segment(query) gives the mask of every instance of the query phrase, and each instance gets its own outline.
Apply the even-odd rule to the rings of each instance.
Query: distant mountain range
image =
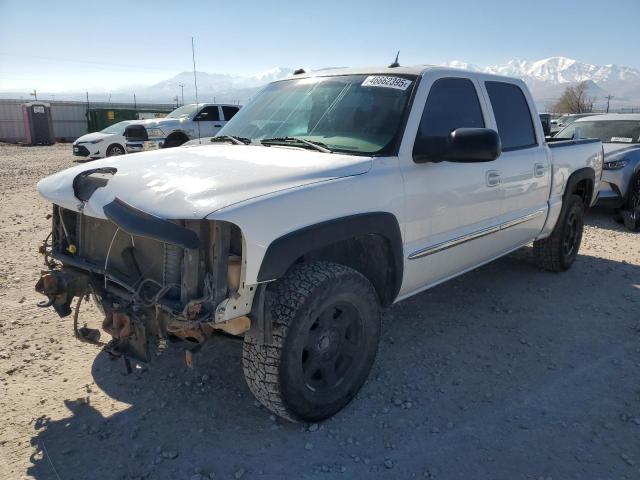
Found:
[[[614,107],[627,107],[631,106],[640,107],[640,70],[611,64],[602,66],[579,62],[576,60],[564,57],[553,57],[536,61],[512,60],[502,65],[496,65],[484,67],[458,61],[448,62],[446,66],[521,78],[525,81],[531,90],[540,110],[544,110],[549,104],[558,99],[566,87],[584,81],[588,82],[590,96],[595,99],[597,105],[607,101],[605,97],[609,94],[613,95],[612,103]]]
[[[586,80],[589,85],[589,95],[594,98],[597,106],[606,104],[606,95],[613,95],[612,108],[633,107],[640,107],[640,70],[624,66],[610,65],[599,66],[564,57],[552,57],[536,61],[512,60],[502,65],[480,66],[459,61],[448,62],[446,66],[522,78],[531,89],[539,110],[546,110],[562,93],[566,87]],[[286,77],[293,73],[293,69],[284,67],[276,67],[266,71],[251,75],[236,75],[217,73],[197,72],[198,88],[199,101],[237,102],[244,103],[266,83]],[[195,101],[195,92],[192,72],[183,72],[173,77],[153,85],[115,90],[108,94],[91,94],[91,101],[106,101],[109,95],[112,102],[132,102],[132,91],[135,91],[138,103],[172,103],[177,95],[181,99],[183,87],[185,103]],[[65,93],[56,95],[57,99],[84,100],[84,93]],[[0,98],[16,98],[15,93],[0,93]],[[51,96],[43,93],[41,98],[51,98]]]

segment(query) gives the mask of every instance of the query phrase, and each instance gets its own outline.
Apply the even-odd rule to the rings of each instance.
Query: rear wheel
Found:
[[[118,144],[113,144],[108,147],[106,154],[107,157],[123,155],[126,153],[124,148],[122,145]]]
[[[580,247],[584,224],[584,206],[582,198],[573,194],[567,197],[559,219],[552,233],[548,238],[534,242],[534,253],[538,266],[550,271],[558,272],[567,270],[574,262]]]
[[[245,376],[250,389],[261,403],[278,415],[293,421],[317,421],[328,418],[342,409],[354,397],[366,380],[376,355],[380,334],[380,309],[377,295],[371,283],[357,271],[341,265],[325,262],[315,262],[295,266],[280,280],[270,287],[265,308],[273,323],[273,345],[259,344],[252,336],[246,336],[243,351],[243,364]]]

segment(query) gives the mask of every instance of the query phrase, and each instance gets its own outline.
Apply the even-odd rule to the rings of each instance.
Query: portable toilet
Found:
[[[42,102],[30,102],[22,105],[24,128],[25,126],[25,143],[29,145],[50,145],[54,143],[54,139],[51,114],[51,109],[50,104]]]

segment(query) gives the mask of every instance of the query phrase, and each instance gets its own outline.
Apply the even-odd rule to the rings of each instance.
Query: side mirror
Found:
[[[501,142],[498,134],[494,130],[486,128],[459,128],[450,133],[448,137],[424,137],[416,139],[413,155],[414,161],[418,163],[447,161],[456,162],[486,162],[493,161],[501,155]]]

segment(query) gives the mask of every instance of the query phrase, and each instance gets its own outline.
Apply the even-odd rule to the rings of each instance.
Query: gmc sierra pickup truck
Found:
[[[41,249],[47,266],[36,287],[60,316],[70,315],[75,297],[74,327],[78,339],[96,342],[100,331],[77,326],[80,301],[91,295],[104,313],[103,329],[113,337],[105,347],[113,354],[145,361],[157,341],[163,347],[169,338],[185,340],[188,362],[195,347],[220,332],[244,336],[242,359],[246,381],[257,399],[276,414],[293,421],[317,421],[335,414],[351,400],[365,382],[374,361],[381,332],[381,309],[531,243],[540,267],[557,273],[571,267],[581,245],[584,211],[595,203],[604,159],[600,140],[576,139],[547,143],[531,95],[521,80],[453,69],[422,66],[331,70],[302,73],[268,85],[207,144],[138,154],[135,162],[121,156],[71,168],[39,181],[38,192],[53,203],[52,232]]]
[[[125,128],[126,146],[127,152],[131,153],[162,148],[168,148],[180,146],[188,141],[202,137],[210,137],[217,134],[224,126],[240,109],[240,105],[199,103],[183,105],[162,118],[133,122]]]

